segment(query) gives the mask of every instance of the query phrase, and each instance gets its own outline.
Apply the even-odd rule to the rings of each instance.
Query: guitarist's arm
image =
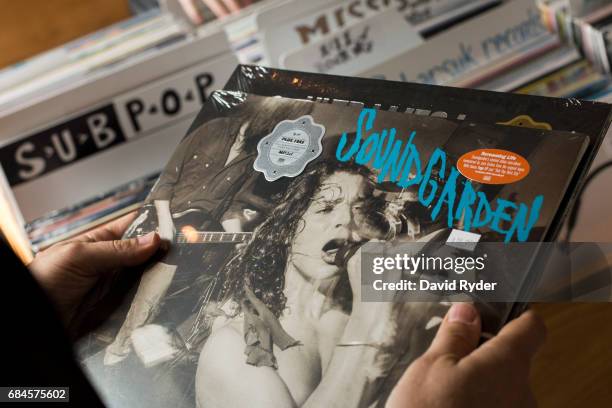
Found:
[[[171,243],[174,239],[176,231],[175,226],[173,222],[172,217],[170,210],[170,204],[169,200],[155,200],[154,203],[156,210],[158,220],[159,232],[158,230],[161,239]]]
[[[186,137],[180,144],[163,171],[151,191],[145,202],[147,204],[153,202],[156,210],[158,221],[158,232],[163,241],[170,242],[174,242],[176,231],[174,225],[170,209],[170,203],[174,196],[174,189],[181,176],[185,162],[189,152],[194,148],[194,132]]]
[[[249,206],[250,203],[241,201],[235,199],[231,204],[221,219],[221,224],[225,232],[243,232],[246,225],[248,227],[255,216],[258,213],[255,206]]]
[[[166,264],[162,262],[157,262],[148,270],[142,275],[140,283],[125,320],[122,325],[114,340],[105,350],[104,365],[113,365],[121,361],[127,357],[130,351],[131,343],[131,336],[134,330],[147,324],[155,317],[162,299],[165,295],[172,281],[177,267],[173,265]]]
[[[138,288],[125,320],[122,325],[113,342],[106,348],[104,359],[105,365],[113,365],[124,359],[130,351],[130,338],[134,330],[148,323],[155,317],[157,310],[171,283],[177,268],[175,265],[170,265],[163,262],[157,262],[142,275]],[[174,241],[175,228],[170,211],[169,200],[154,200],[157,215],[159,228],[159,234],[161,238],[170,242]]]
[[[237,218],[232,218],[223,220],[221,223],[224,230],[224,231],[229,232],[243,232],[241,220],[240,219],[236,217]]]

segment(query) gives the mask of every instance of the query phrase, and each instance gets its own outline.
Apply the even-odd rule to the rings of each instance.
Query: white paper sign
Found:
[[[306,46],[280,56],[280,66],[289,69],[339,75],[357,75],[377,65],[381,62],[407,51],[423,43],[421,36],[405,22],[404,18],[394,10],[389,9],[367,19],[356,22],[347,28],[336,32]]]
[[[113,100],[121,126],[127,140],[147,133],[161,126],[167,125],[168,121],[187,115],[195,114],[201,107],[205,99],[210,92],[221,87],[237,63],[235,56],[231,53],[213,60],[209,60],[153,84],[122,95]]]
[[[274,66],[278,66],[282,53],[306,46],[361,21],[365,20],[388,10],[392,10],[404,18],[406,25],[416,27],[444,13],[466,4],[483,2],[480,0],[354,0],[340,2],[336,1],[330,1],[326,8],[314,8],[299,15],[295,13],[292,18],[271,23],[271,19],[261,19],[265,24],[259,25],[268,63]],[[308,2],[293,2],[298,8],[300,3],[310,3]]]
[[[423,45],[387,61],[365,72],[363,76],[392,80],[407,81],[438,85],[443,84],[450,84],[480,69],[507,57],[530,49],[554,37],[541,23],[539,11],[532,0],[512,0],[430,39]]]

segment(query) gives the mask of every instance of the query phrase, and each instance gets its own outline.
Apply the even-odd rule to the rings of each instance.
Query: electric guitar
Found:
[[[187,211],[172,214],[173,222],[177,231],[174,242],[177,244],[236,244],[248,241],[253,236],[251,232],[225,232],[221,224],[212,220],[201,212],[196,210],[187,210]],[[205,232],[197,228],[206,228]]]
[[[227,243],[240,243],[247,242],[252,237],[253,233],[251,232],[235,232],[237,233],[218,231],[198,231],[190,225],[182,227],[180,232],[177,232],[175,236],[175,242],[179,244],[204,244]]]
[[[235,232],[237,233],[223,231],[221,224],[213,220],[206,214],[198,210],[189,210],[178,213],[173,213],[171,217],[177,231],[175,234],[173,242],[177,244],[236,244],[247,242],[252,236],[253,232]],[[145,234],[150,231],[159,231],[157,214],[154,205],[148,205],[141,208],[139,215],[130,229],[133,231],[127,235],[134,237]],[[248,227],[250,223],[242,222]]]

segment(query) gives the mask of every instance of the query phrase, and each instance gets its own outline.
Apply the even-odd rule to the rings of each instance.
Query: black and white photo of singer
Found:
[[[212,297],[216,274],[228,255],[243,237],[240,232],[252,230],[272,206],[270,199],[276,192],[270,190],[279,187],[279,183],[257,183],[261,174],[251,169],[257,153],[257,142],[272,131],[278,122],[299,117],[310,113],[311,105],[306,103],[269,99],[235,106],[227,117],[216,118],[205,123],[183,139],[154,187],[138,217],[128,231],[128,235],[140,235],[156,228],[162,238],[173,243],[164,259],[154,264],[143,275],[127,315],[113,342],[105,349],[104,364],[110,367],[125,359],[138,345],[132,338],[146,338],[146,344],[167,345],[174,342],[172,337],[181,336],[184,343],[190,331],[187,320],[193,316],[205,293]],[[144,364],[149,367],[172,359],[177,352],[171,347],[166,347],[167,353],[159,353],[164,347],[135,349]],[[234,233],[221,236],[213,231]],[[152,356],[146,354],[154,349]],[[221,238],[228,243],[219,243]]]
[[[256,229],[248,243],[239,247],[225,266],[225,280],[219,305],[227,313],[217,316],[200,354],[195,378],[196,407],[364,407],[383,406],[387,395],[387,378],[402,358],[401,369],[426,349],[435,330],[431,330],[443,317],[448,306],[436,302],[402,303],[386,302],[361,302],[360,246],[370,240],[387,240],[397,238],[400,206],[391,206],[392,193],[378,189],[371,172],[366,167],[334,160],[313,162],[304,172],[292,180],[279,203]],[[427,242],[439,231],[418,238]],[[390,386],[398,379],[392,376]],[[407,235],[402,239],[415,240]]]

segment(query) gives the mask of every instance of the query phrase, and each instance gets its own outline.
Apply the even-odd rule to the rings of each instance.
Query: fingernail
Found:
[[[471,324],[475,322],[478,316],[478,313],[476,309],[472,304],[468,303],[457,303],[453,304],[448,313],[448,322],[457,322],[467,324]]]
[[[148,245],[152,243],[155,235],[155,232],[150,232],[145,235],[137,237],[137,241],[139,245],[144,246]]]

